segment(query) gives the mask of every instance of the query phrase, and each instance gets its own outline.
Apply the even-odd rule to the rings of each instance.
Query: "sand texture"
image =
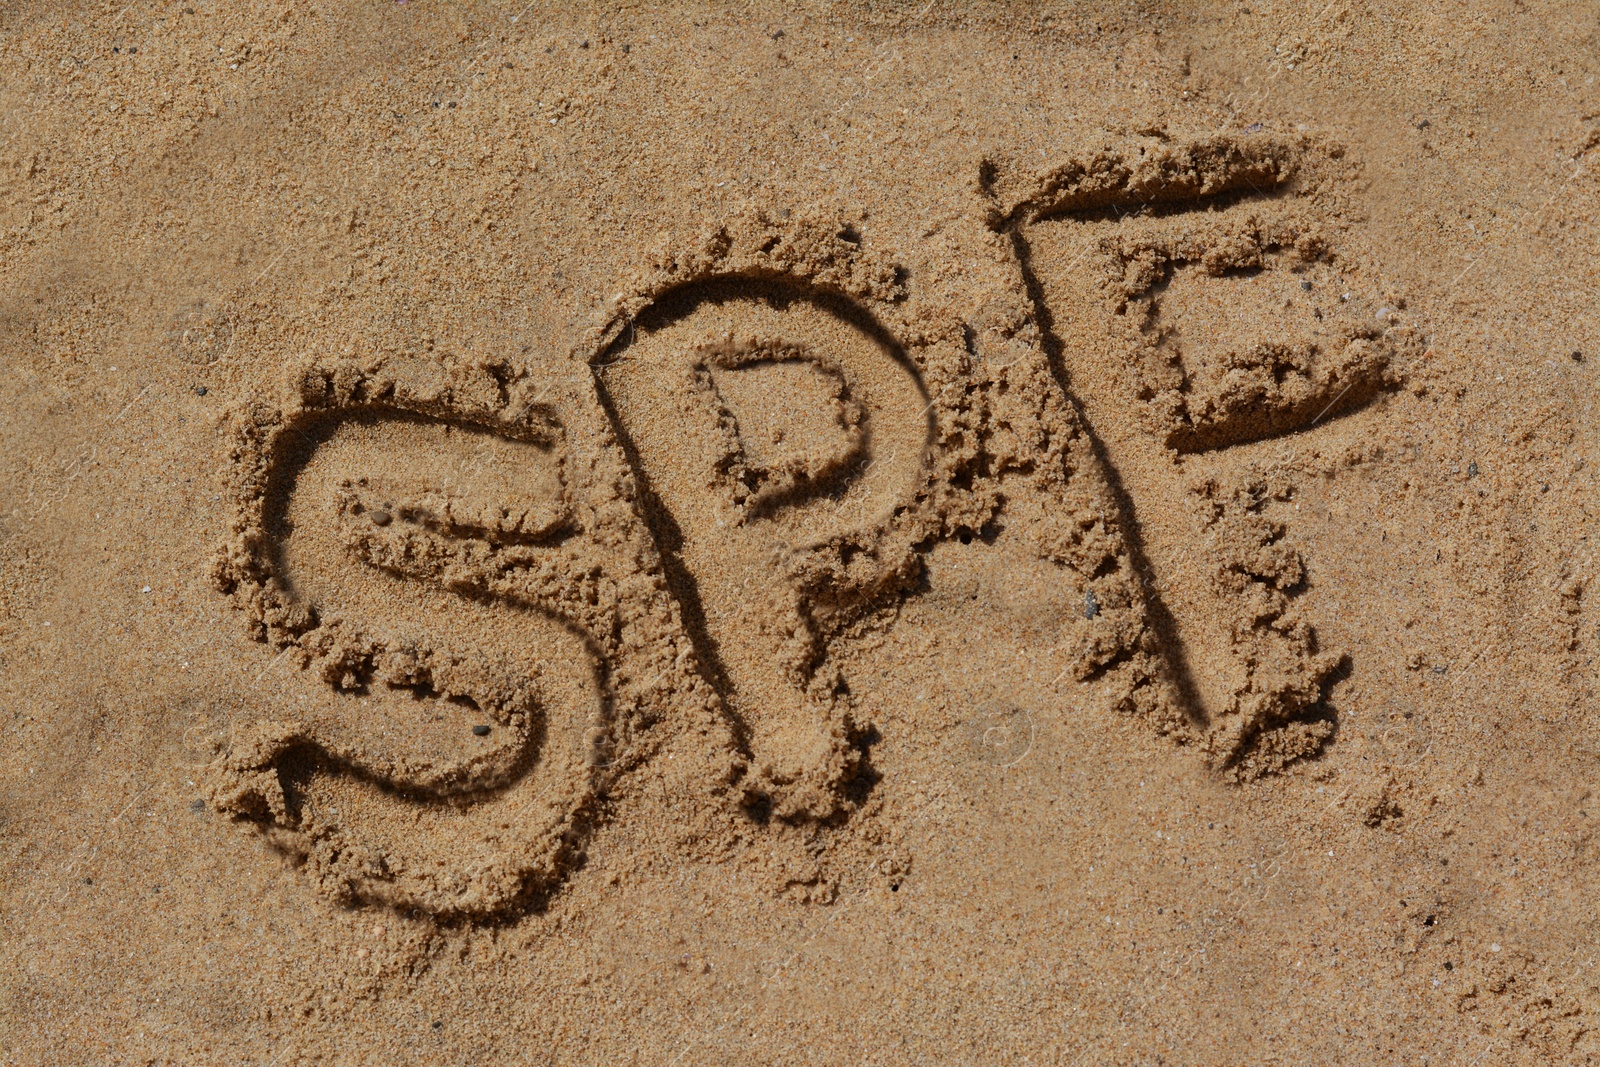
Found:
[[[1584,3],[858,4],[573,5],[174,1],[0,8],[0,1064],[1574,1064],[1600,1061],[1600,496],[1600,8]]]

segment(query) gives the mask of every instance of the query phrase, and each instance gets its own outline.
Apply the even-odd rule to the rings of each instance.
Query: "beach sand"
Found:
[[[1600,14],[1583,3],[877,4],[560,5],[401,3],[10,5],[0,23],[0,1064],[1592,1063],[1600,1054],[1597,487]]]

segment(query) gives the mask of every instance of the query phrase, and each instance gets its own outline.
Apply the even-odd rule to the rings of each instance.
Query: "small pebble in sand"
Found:
[[[487,725],[479,724],[472,727],[472,733],[476,736],[482,737],[490,734],[491,728]]]
[[[196,395],[201,396],[206,396],[208,392],[207,386],[198,386],[195,391]]]
[[[1309,292],[1313,289],[1313,283],[1308,280],[1302,280],[1300,284],[1302,289]]]
[[[1100,609],[1100,605],[1093,591],[1094,590],[1087,590],[1085,596],[1085,606],[1084,613],[1086,618],[1091,619],[1095,618],[1098,614]]]

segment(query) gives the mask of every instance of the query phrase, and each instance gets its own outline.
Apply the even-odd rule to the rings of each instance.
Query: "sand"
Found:
[[[0,1064],[1589,1063],[1600,1057],[1596,473],[1600,21],[1585,4],[733,4],[681,7],[404,3],[225,5],[11,5],[0,21],[0,1022]]]

